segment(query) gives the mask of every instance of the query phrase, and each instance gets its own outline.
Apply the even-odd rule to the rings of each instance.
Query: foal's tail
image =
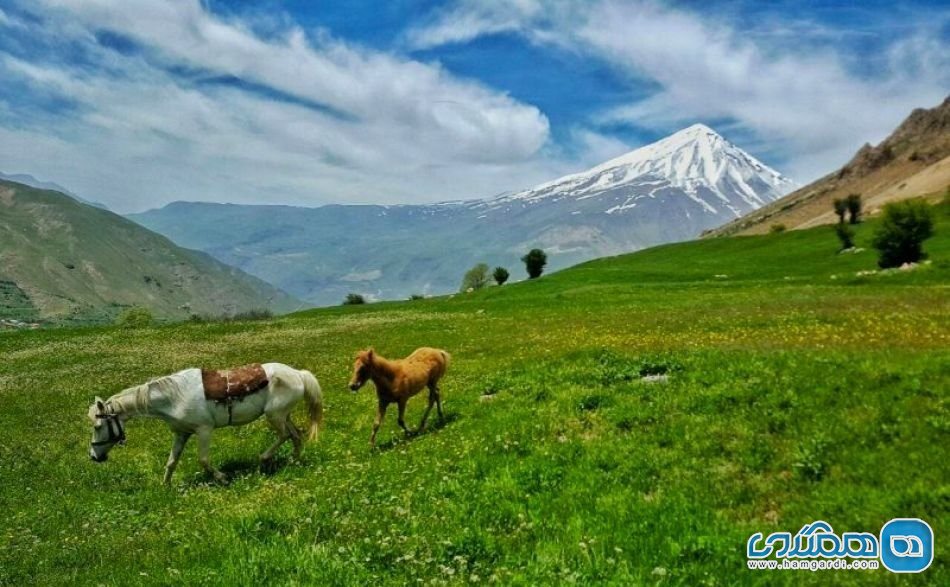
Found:
[[[304,383],[305,395],[308,407],[309,419],[309,425],[307,433],[307,440],[316,440],[319,428],[322,425],[323,415],[322,390],[315,376],[310,371],[302,370],[301,375]]]

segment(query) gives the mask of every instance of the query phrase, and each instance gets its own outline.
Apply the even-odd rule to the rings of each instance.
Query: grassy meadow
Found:
[[[436,299],[315,310],[263,322],[182,324],[143,329],[60,329],[0,334],[0,584],[456,584],[460,583],[545,584],[949,584],[950,545],[950,218],[942,211],[936,234],[925,246],[932,261],[916,270],[856,275],[877,268],[869,242],[873,221],[858,227],[858,253],[839,254],[831,228],[678,244],[592,262],[533,281]],[[93,464],[86,455],[92,429],[84,414],[91,400],[153,377],[193,366],[225,367],[254,361],[278,361],[314,371],[325,391],[326,426],[318,442],[307,446],[301,462],[288,461],[289,444],[276,471],[260,472],[256,457],[274,438],[264,422],[214,433],[211,457],[233,480],[218,486],[199,470],[192,439],[170,489],[159,484],[172,436],[161,421],[131,420],[127,447],[114,449],[107,464]],[[877,532],[892,517],[920,517],[932,524],[937,555],[930,569],[912,578],[879,571],[751,571],[746,568],[745,542],[753,532],[795,531],[821,518],[837,530]],[[404,439],[391,408],[374,453],[368,444],[376,401],[371,385],[354,395],[346,389],[355,350],[371,345],[388,358],[402,356],[422,345],[443,347],[454,356],[442,389],[447,419],[418,437]],[[426,404],[421,397],[411,401],[407,421],[414,428]]]

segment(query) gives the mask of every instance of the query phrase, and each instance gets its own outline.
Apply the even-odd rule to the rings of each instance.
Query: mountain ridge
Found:
[[[917,108],[886,138],[877,145],[864,144],[846,164],[834,171],[776,201],[722,226],[708,231],[702,235],[707,237],[764,233],[777,224],[789,229],[800,229],[837,222],[837,218],[833,211],[833,200],[854,193],[861,194],[866,214],[874,214],[887,202],[919,196],[939,196],[950,184],[950,95],[942,103],[932,108]]]
[[[114,213],[86,204],[58,191],[40,189],[0,179],[0,294],[0,314],[13,318],[22,317],[50,322],[102,322],[112,320],[122,308],[135,305],[148,307],[158,318],[183,319],[193,314],[217,315],[265,308],[278,312],[300,309],[301,303],[274,287],[233,267],[227,267],[206,253],[180,248],[168,239]]]
[[[386,299],[455,290],[465,268],[482,261],[515,269],[523,252],[537,246],[549,252],[549,268],[555,269],[600,256],[629,252],[657,244],[693,238],[703,230],[718,225],[780,197],[795,184],[704,125],[696,125],[591,168],[520,191],[478,200],[449,200],[433,204],[373,205],[329,205],[313,208],[179,202],[128,217],[182,245],[206,251],[222,261],[241,268],[311,302],[325,305],[337,302],[350,291]],[[367,277],[354,282],[352,275]]]

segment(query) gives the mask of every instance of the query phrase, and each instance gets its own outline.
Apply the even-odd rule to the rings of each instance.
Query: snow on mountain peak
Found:
[[[796,186],[793,182],[728,141],[705,124],[694,124],[658,141],[612,159],[583,172],[562,177],[518,193],[501,197],[504,201],[521,200],[534,201],[558,196],[584,199],[609,190],[621,189],[626,187],[650,197],[659,190],[673,187],[682,190],[689,197],[711,207],[718,203],[732,210],[757,208],[784,195]]]

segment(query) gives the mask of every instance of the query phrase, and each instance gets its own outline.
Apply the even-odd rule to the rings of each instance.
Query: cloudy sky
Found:
[[[842,165],[862,143],[882,140],[914,107],[936,105],[950,92],[950,6],[947,2],[807,1],[666,2],[627,0],[349,0],[340,3],[327,0],[0,0],[0,172],[34,174],[123,212],[146,209],[177,200],[291,204],[424,202],[487,196],[532,185],[592,165],[700,121],[802,184]]]

